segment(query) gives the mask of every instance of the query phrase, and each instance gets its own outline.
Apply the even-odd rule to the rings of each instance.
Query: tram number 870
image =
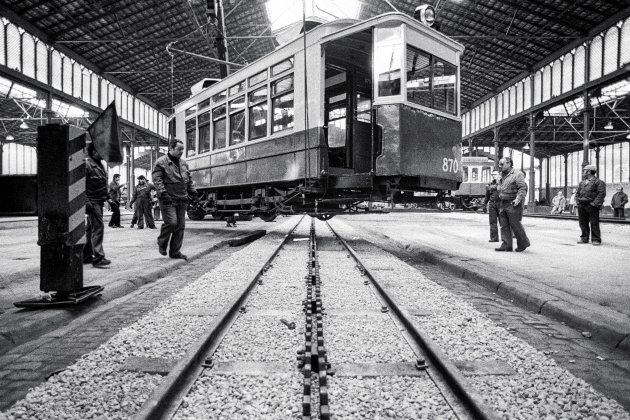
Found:
[[[450,172],[457,173],[459,169],[459,162],[455,159],[453,159],[443,158],[443,163],[442,168],[443,172]]]

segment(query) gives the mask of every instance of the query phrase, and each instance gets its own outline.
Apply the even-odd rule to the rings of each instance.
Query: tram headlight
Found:
[[[414,12],[414,18],[417,20],[430,27],[435,23],[436,14],[433,6],[426,4],[417,7]]]

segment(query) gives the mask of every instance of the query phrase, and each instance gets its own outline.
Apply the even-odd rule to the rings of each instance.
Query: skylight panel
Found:
[[[278,31],[302,20],[303,10],[303,1],[306,2],[305,6],[306,18],[314,18],[318,20],[329,21],[348,18],[353,19],[358,19],[361,7],[361,1],[355,0],[308,0],[288,2],[285,0],[269,0],[265,5],[272,31]]]

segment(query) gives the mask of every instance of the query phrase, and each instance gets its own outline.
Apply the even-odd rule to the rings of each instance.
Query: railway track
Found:
[[[371,410],[384,410],[395,417],[498,418],[436,345],[416,328],[408,315],[400,309],[371,272],[362,263],[356,252],[325,222],[303,217],[229,307],[169,373],[136,415],[135,419],[198,418],[237,415],[255,417],[268,415],[286,418],[322,419],[364,416]]]

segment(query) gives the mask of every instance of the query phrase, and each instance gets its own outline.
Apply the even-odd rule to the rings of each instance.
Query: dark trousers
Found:
[[[490,241],[499,241],[499,231],[498,227],[499,215],[499,207],[497,203],[489,200],[488,205],[488,210],[490,230]]]
[[[578,218],[581,231],[581,240],[584,242],[588,242],[590,237],[591,241],[601,243],[601,234],[599,224],[599,215],[600,209],[587,204],[583,206],[578,206]]]
[[[84,247],[83,254],[84,261],[92,258],[94,263],[106,258],[102,244],[104,235],[103,208],[103,202],[92,201],[93,213],[87,214],[86,233],[86,243]]]
[[[155,227],[152,210],[150,202],[139,200],[135,202],[134,213],[131,223],[133,225],[137,223],[139,227],[144,228],[144,221],[146,218],[146,222],[149,227]]]
[[[619,218],[625,218],[625,210],[622,206],[621,208],[614,208],[614,217]]]
[[[160,209],[162,214],[163,222],[160,233],[157,240],[159,247],[166,250],[170,240],[169,255],[176,255],[179,253],[183,243],[186,212],[188,205],[188,201],[174,201],[172,204],[166,205],[160,200]]]
[[[530,242],[522,225],[521,220],[522,220],[523,208],[522,203],[517,206],[513,206],[510,201],[502,201],[500,205],[499,218],[500,219],[501,231],[502,247],[509,249],[512,249],[512,232],[516,238],[518,248],[524,248],[530,246]]]
[[[110,203],[110,207],[112,211],[112,215],[109,224],[110,227],[120,227],[120,213],[119,202],[113,201]]]

